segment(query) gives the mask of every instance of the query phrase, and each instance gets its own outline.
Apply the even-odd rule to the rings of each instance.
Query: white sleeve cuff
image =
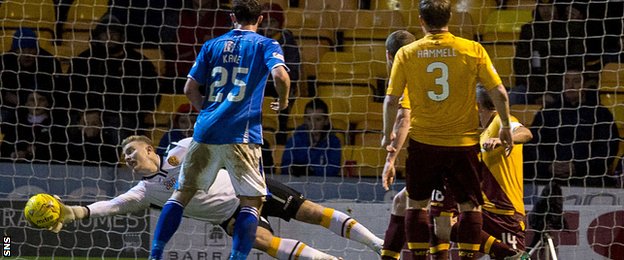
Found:
[[[272,70],[279,66],[284,66],[287,72],[290,72],[290,70],[288,66],[284,63],[277,63],[279,64],[275,64],[271,69]]]

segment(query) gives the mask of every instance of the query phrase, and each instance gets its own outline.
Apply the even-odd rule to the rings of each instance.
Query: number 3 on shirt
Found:
[[[441,70],[441,76],[435,79],[435,84],[440,85],[442,89],[442,93],[437,93],[431,90],[427,92],[429,98],[434,101],[442,101],[448,98],[449,94],[449,90],[448,78],[449,74],[448,71],[448,67],[445,63],[439,62],[433,62],[427,66],[427,72],[430,73],[437,69]]]
[[[219,93],[214,96],[215,88],[222,87],[228,83],[228,72],[226,68],[219,66],[212,69],[211,76],[214,78],[217,74],[221,74],[220,80],[213,82],[210,86],[210,91],[209,102],[222,102],[223,93]],[[232,84],[239,87],[239,91],[237,95],[230,93],[227,96],[228,101],[237,102],[243,100],[245,94],[246,84],[244,81],[238,79],[237,76],[239,74],[248,74],[248,68],[238,67],[234,67],[233,70],[231,80]]]

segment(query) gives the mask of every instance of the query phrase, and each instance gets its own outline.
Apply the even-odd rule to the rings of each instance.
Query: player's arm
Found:
[[[107,201],[98,201],[87,206],[90,211],[89,217],[98,217],[118,215],[130,213],[148,208],[150,204],[146,195],[146,188],[143,182],[141,182],[127,192]]]
[[[275,111],[280,111],[288,107],[291,79],[288,73],[289,69],[286,64],[283,51],[277,41],[271,39],[271,42],[266,42],[264,50],[264,60],[265,64],[270,71],[274,82],[275,89],[278,95],[278,102],[271,102],[271,109]]]
[[[520,124],[519,126],[515,127],[513,127],[513,132],[512,133],[514,144],[523,144],[528,142],[532,140],[533,136],[530,130],[524,126]],[[515,124],[513,123],[512,123],[512,127]]]
[[[533,137],[531,131],[518,122],[512,122],[511,125],[512,133],[514,144],[523,144],[529,142]],[[482,146],[485,151],[490,151],[502,145],[502,142],[500,138],[490,138],[484,142]]]
[[[383,108],[383,135],[381,143],[382,148],[386,148],[392,142],[392,132],[397,116],[399,105],[399,98],[403,95],[407,81],[402,64],[404,63],[403,50],[401,49],[395,56],[393,63],[388,87],[384,101]]]
[[[410,125],[410,118],[411,110],[406,108],[400,107],[398,110],[396,120],[393,128],[393,132],[395,137],[390,144],[390,147],[394,150],[398,151],[402,149],[408,134]]]
[[[145,198],[145,187],[142,182],[125,193],[110,200],[96,202],[86,206],[68,206],[59,201],[61,208],[61,216],[59,223],[49,230],[57,233],[61,230],[63,225],[78,220],[86,218],[119,215],[144,209],[149,207],[149,203]]]
[[[400,151],[406,139],[409,130],[410,122],[410,109],[400,108],[398,111],[397,117],[394,126],[394,138],[391,142],[387,149],[387,155],[386,160],[382,174],[383,185],[384,189],[389,190],[389,186],[393,183],[396,175],[394,165]]]
[[[499,115],[501,122],[501,128],[499,132],[499,137],[502,143],[505,147],[507,155],[511,152],[514,143],[511,128],[510,116],[509,107],[509,99],[506,90],[502,84],[498,84],[497,86],[487,91],[492,100],[494,104],[495,108]]]
[[[386,148],[391,142],[393,138],[392,135],[394,126],[398,112],[399,106],[398,102],[399,100],[399,96],[391,95],[386,95],[383,106],[383,125],[384,129],[383,133],[382,144],[381,142],[382,148]]]
[[[507,155],[510,154],[514,144],[511,128],[511,119],[509,108],[509,99],[505,88],[487,52],[480,44],[475,42],[476,51],[479,53],[480,57],[478,61],[478,69],[477,76],[478,80],[487,90],[488,94],[492,100],[501,120],[501,127],[499,131],[499,137],[505,149]]]
[[[271,104],[272,109],[279,111],[288,108],[288,102],[290,90],[290,77],[285,67],[283,66],[275,66],[271,71],[272,76],[274,81],[274,83],[279,99],[277,104]]]
[[[195,62],[191,68],[187,76],[188,77],[184,87],[184,93],[187,97],[193,106],[200,112],[203,108],[203,103],[204,97],[200,91],[200,87],[207,82],[211,82],[212,72],[214,68],[211,64],[210,61],[213,54],[212,53],[211,45],[205,44],[201,49],[199,54],[197,56]],[[208,96],[213,93],[204,93]]]
[[[184,87],[184,92],[187,97],[191,103],[197,110],[201,110],[202,109],[203,97],[201,93],[200,92],[200,84],[192,78],[189,77]]]

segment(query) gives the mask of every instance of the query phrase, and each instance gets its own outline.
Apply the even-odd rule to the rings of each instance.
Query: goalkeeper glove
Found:
[[[87,207],[81,206],[69,206],[65,205],[57,195],[53,196],[58,200],[60,207],[60,216],[58,222],[49,228],[50,231],[57,233],[63,228],[64,224],[73,222],[73,221],[81,219],[88,217],[89,211]]]

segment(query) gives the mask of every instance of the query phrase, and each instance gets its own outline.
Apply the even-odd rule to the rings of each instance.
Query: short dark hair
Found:
[[[450,0],[421,0],[419,6],[421,16],[427,26],[437,29],[447,26],[450,19],[451,13],[451,4]]]
[[[495,106],[492,100],[487,91],[483,86],[479,85],[477,87],[477,102],[479,105],[479,107],[484,109],[491,110],[495,110]]]
[[[254,24],[258,21],[258,17],[262,14],[263,9],[257,0],[233,0],[232,11],[234,14],[238,23],[243,25],[247,25]]]
[[[328,106],[322,99],[318,98],[314,98],[314,99],[310,101],[306,104],[304,113],[307,113],[308,108],[309,109],[316,110],[320,110],[325,114],[329,114],[329,110]]]
[[[122,141],[121,146],[122,149],[127,145],[132,142],[139,141],[137,142],[142,142],[151,146],[152,144],[152,140],[146,136],[140,135],[133,135],[126,138]]]
[[[386,49],[390,55],[394,57],[400,48],[406,45],[415,41],[416,37],[412,34],[409,32],[405,30],[399,30],[392,32],[387,38],[385,44]]]
[[[107,34],[113,32],[119,33],[122,39],[121,40],[123,43],[125,40],[125,31],[124,27],[119,19],[115,15],[109,14],[101,18],[94,29],[92,30],[91,35],[92,38],[95,39],[101,34]]]

